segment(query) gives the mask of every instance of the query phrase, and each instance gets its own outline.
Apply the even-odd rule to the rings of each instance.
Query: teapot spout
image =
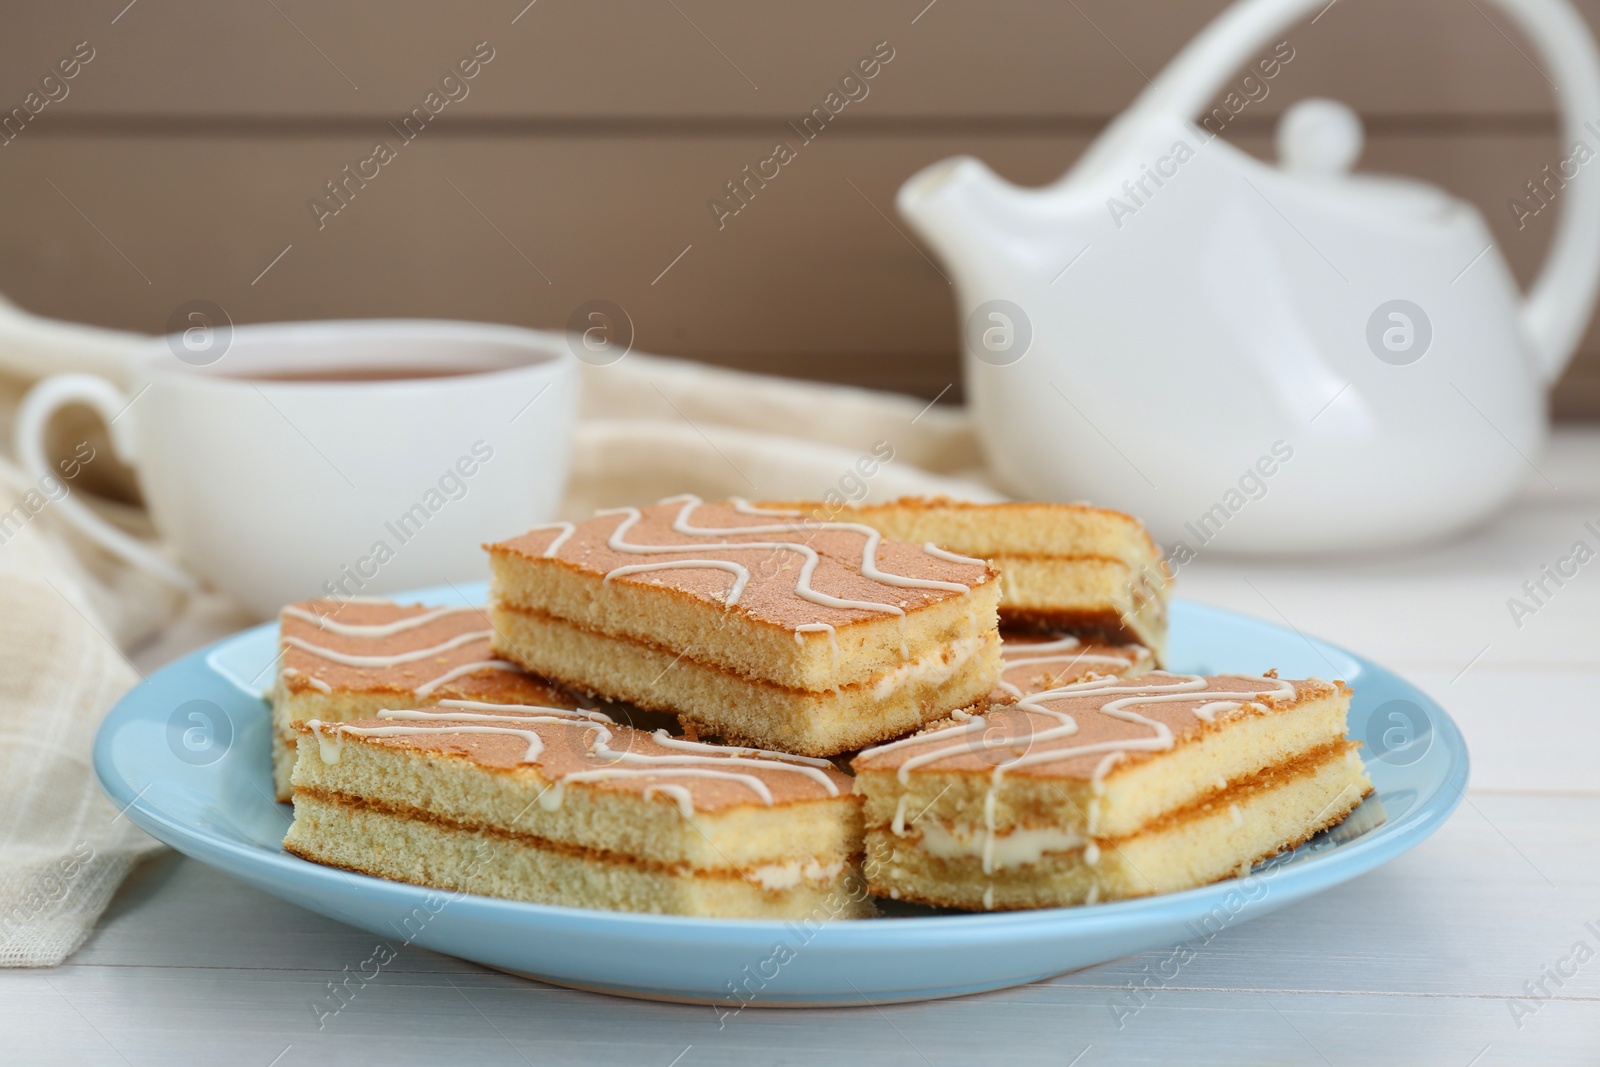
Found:
[[[930,165],[906,180],[895,199],[899,212],[947,265],[987,262],[1022,250],[1039,239],[1042,212],[1028,192],[1005,181],[979,160],[970,156],[957,156]]]

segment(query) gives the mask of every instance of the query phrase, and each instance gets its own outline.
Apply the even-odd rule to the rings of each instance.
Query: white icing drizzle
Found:
[[[1021,642],[1015,641],[1002,647],[1002,657],[1008,664],[1014,662],[1028,662],[1034,659],[1053,659],[1072,658],[1059,655],[1082,648],[1083,643],[1078,637],[1064,636],[1054,640],[1037,642]],[[1144,646],[1136,644],[1116,646],[1119,651],[1111,654],[1082,653],[1083,657],[1108,662],[1133,662],[1149,651]]]
[[[1135,662],[1135,657],[1115,654],[1079,652],[1069,654],[1037,656],[1002,656],[1007,668],[1043,663],[1056,662],[1076,663],[1081,662],[1127,666]]]
[[[653,740],[662,747],[719,756],[724,753],[730,756],[759,756],[769,760],[794,763],[817,768],[828,769],[833,768],[833,763],[826,759],[752,748],[716,745],[672,737],[664,730],[658,729],[652,733]],[[827,784],[833,784],[830,778]]]
[[[434,726],[404,725],[376,727],[360,727],[344,724],[337,727],[339,731],[362,737],[390,737],[433,733],[444,734],[508,734],[520,736],[527,741],[528,747],[521,761],[527,763],[535,762],[543,751],[543,742],[539,735],[533,730],[502,725],[486,726],[454,721]],[[551,717],[544,721],[556,722],[568,720]],[[518,716],[533,721],[540,721],[539,717]]]
[[[361,727],[345,724],[332,726],[336,734],[344,732],[363,737],[384,737],[426,734],[506,734],[519,736],[528,741],[528,747],[521,761],[527,763],[535,762],[544,750],[543,741],[535,731],[507,725],[511,722],[585,724],[601,730],[612,721],[601,713],[533,705],[499,705],[467,701],[449,701],[430,709],[383,709],[376,714],[378,719],[436,723],[432,725]],[[496,722],[496,726],[474,725],[481,722]],[[466,709],[498,709],[498,714],[488,710]]]
[[[1228,701],[1213,701],[1193,709],[1193,713],[1199,718],[1207,722],[1214,722],[1216,713],[1233,710],[1239,706],[1238,702]]]
[[[791,509],[780,509],[762,508],[751,504],[748,500],[738,497],[733,497],[728,500],[735,511],[741,514],[756,516],[773,516],[777,517],[790,516],[803,517],[805,513],[801,510]],[[680,496],[663,499],[657,502],[663,504],[676,502],[684,498]]]
[[[281,673],[284,678],[297,677],[304,678],[307,684],[313,688],[325,694],[330,694],[333,688],[321,679],[292,667],[285,667]]]
[[[330,735],[323,732],[321,728],[324,724],[321,720],[313,719],[306,723],[319,740],[319,754],[324,764],[335,764],[339,762],[342,749],[342,741],[336,730]]]
[[[917,734],[913,736],[860,750],[857,757],[865,757],[925,743],[932,738],[962,734],[980,729],[988,723],[984,715],[973,715],[964,711],[960,716],[952,713],[952,718],[958,718],[960,725]]]
[[[366,737],[389,737],[430,734],[495,734],[517,736],[529,742],[520,763],[536,763],[545,749],[538,733],[517,723],[557,723],[591,731],[589,754],[614,765],[562,774],[539,798],[541,806],[550,811],[560,806],[564,784],[620,778],[688,777],[734,781],[751,791],[768,807],[776,802],[769,785],[757,775],[722,768],[732,766],[798,773],[820,784],[831,797],[841,796],[838,784],[825,772],[832,765],[826,760],[750,748],[727,748],[670,737],[663,729],[651,735],[658,745],[685,753],[681,755],[649,754],[609,748],[614,722],[601,712],[530,705],[504,705],[451,699],[429,709],[396,709],[379,711],[378,719],[399,721],[394,725],[359,727],[346,724],[308,723],[323,742],[324,760],[336,763],[327,757],[329,743],[336,745],[341,732]],[[694,815],[693,795],[684,785],[652,781],[643,793],[646,800],[660,794],[672,798],[685,818]],[[619,763],[643,764],[637,767],[614,766]]]
[[[610,731],[603,731],[594,739],[592,752],[595,756],[617,762],[645,763],[655,767],[712,762],[723,765],[770,768],[774,763],[792,763],[783,769],[806,775],[823,786],[832,797],[840,795],[837,786],[822,768],[830,766],[825,760],[783,754],[769,753],[764,750],[745,748],[722,749],[718,746],[671,738],[664,730],[657,730],[651,736],[660,745],[696,754],[669,756],[611,750],[606,743],[611,739]],[[743,781],[769,805],[774,802],[769,790],[759,778],[716,770],[686,770],[677,773],[738,778]],[[612,768],[604,768],[605,776],[650,775],[656,771]],[[565,780],[581,780],[575,775],[568,775]],[[600,771],[579,773],[598,775]],[[725,756],[715,754],[727,751]]]
[[[724,602],[730,606],[737,602],[750,578],[750,571],[736,562],[705,559],[689,559],[685,560],[628,565],[612,569],[605,574],[603,580],[608,581],[631,574],[669,570],[694,569],[719,569],[735,574],[735,581],[725,595]],[[714,545],[705,547],[723,548],[728,546]]]
[[[493,630],[478,630],[457,635],[445,642],[426,648],[384,655],[363,655],[330,649],[291,635],[282,635],[282,644],[300,649],[326,661],[352,667],[388,668],[429,658],[489,637]],[[340,623],[328,615],[320,615],[293,604],[282,609],[285,615],[312,622],[325,631],[351,637],[379,639],[410,631],[450,615],[470,612],[482,614],[482,606],[446,606],[387,623],[369,624]],[[486,659],[457,666],[411,689],[418,697],[426,699],[438,688],[462,676],[488,670],[520,671],[516,665],[502,660]],[[333,693],[333,688],[325,680],[287,665],[280,674],[284,677],[303,677],[311,687],[325,693]],[[394,602],[380,598],[349,598],[349,602],[367,603],[395,607]]]
[[[1004,674],[1015,668],[1027,668],[1035,665],[1061,663],[1067,666],[1051,672],[1058,677],[1071,667],[1080,664],[1103,664],[1120,670],[1130,667],[1149,651],[1140,645],[1120,646],[1119,651],[1110,653],[1093,653],[1082,650],[1082,642],[1078,637],[1065,636],[1049,641],[1003,644],[1001,651],[1005,671],[996,687],[1016,700],[1021,699],[1025,694],[1022,688],[1004,679]]]
[[[461,709],[465,711],[506,711],[561,715],[585,718],[604,723],[613,723],[612,719],[603,713],[593,709],[569,709],[542,705],[508,704],[452,698],[438,701],[434,709],[428,709],[427,714],[442,714],[435,709]]]
[[[1033,655],[1041,653],[1051,654],[1073,650],[1082,647],[1082,640],[1073,636],[1064,636],[1054,640],[1041,642],[1013,642],[1002,647],[1002,657],[1008,659],[1015,655]]]
[[[699,777],[734,781],[747,787],[759,797],[765,805],[770,806],[775,802],[769,786],[757,776],[708,768],[676,768],[670,771],[658,769],[649,770],[612,767],[606,767],[588,771],[576,772],[562,776],[557,788],[570,782],[598,781],[613,778],[652,777],[663,774],[670,774],[677,777]],[[668,788],[684,788],[653,784],[648,790],[664,791]],[[685,788],[685,800],[689,803],[688,811],[693,814],[692,797]],[[681,809],[685,801],[680,801]]]
[[[542,554],[545,558],[554,557],[560,548],[572,537],[576,530],[576,524],[559,520],[558,522],[543,524],[532,527],[529,532],[534,532],[553,529],[557,529],[562,532],[550,542]]]
[[[489,670],[519,672],[520,668],[515,664],[503,660],[494,659],[474,661],[456,666],[412,689],[417,697],[426,699],[439,688],[463,676]],[[281,673],[283,677],[303,677],[310,686],[326,694],[333,693],[332,687],[323,679],[291,667],[285,667]],[[285,643],[292,643],[314,654],[333,659],[328,650],[323,650],[292,638],[285,638]],[[423,650],[423,654],[434,654],[439,648]],[[480,640],[485,635],[481,633],[467,636]],[[348,656],[347,660],[361,657]]]
[[[902,615],[904,610],[891,604],[834,597],[815,590],[810,585],[811,576],[820,562],[820,555],[808,545],[792,542],[719,542],[683,545],[632,545],[623,540],[627,531],[644,517],[638,509],[632,507],[599,514],[623,513],[627,516],[608,539],[608,546],[616,551],[640,554],[652,554],[701,551],[706,549],[792,551],[803,555],[806,559],[797,578],[795,593],[803,599],[826,606],[878,611]],[[737,602],[748,579],[748,570],[737,564],[721,561],[690,559],[677,562],[664,562],[646,565],[651,570],[679,568],[714,567],[733,570],[742,576],[724,598],[729,607]],[[629,568],[618,568],[605,575],[608,580]],[[735,533],[755,528],[735,528],[727,532]],[[684,506],[694,507],[697,500]],[[679,530],[677,521],[672,528]]]
[[[1093,794],[1098,797],[1104,794],[1104,782],[1111,769],[1124,757],[1124,750],[1116,750],[1106,754],[1097,765],[1091,777],[1091,786]]]
[[[462,676],[486,670],[497,670],[517,673],[520,669],[517,665],[504,660],[481,660],[460,665],[429,681],[418,686],[413,690],[418,697],[426,699],[440,687]]]
[[[330,614],[317,614],[293,604],[282,608],[282,614],[316,624],[319,629],[344,636],[379,638],[390,636],[418,628],[450,615],[470,612],[481,613],[483,608],[476,606],[454,606],[437,608],[420,614],[381,624],[356,624],[339,622]]]
[[[528,705],[507,705],[462,701],[445,701],[432,708],[418,709],[388,709],[377,712],[379,719],[445,722],[502,721],[531,721],[543,722],[588,721],[613,725],[613,721],[601,712]],[[483,709],[470,711],[465,708]]]
[[[702,536],[735,534],[786,533],[819,530],[845,530],[861,534],[865,538],[859,572],[869,580],[894,587],[932,589],[956,592],[968,592],[971,588],[967,584],[931,579],[921,579],[882,571],[877,564],[877,549],[882,540],[881,532],[864,524],[830,521],[810,523],[797,527],[793,524],[781,524],[745,527],[695,527],[689,523],[689,514],[703,503],[699,498],[687,494],[680,498],[685,504],[672,524],[674,531],[693,536]],[[735,508],[746,501],[736,499]],[[975,565],[985,565],[983,561],[973,560]]]
[[[996,775],[1009,768],[1052,762],[1096,752],[1159,751],[1172,747],[1172,734],[1167,725],[1132,712],[1131,707],[1159,703],[1194,701],[1194,692],[1207,690],[1208,681],[1201,675],[1175,675],[1180,681],[1162,684],[1121,685],[1119,679],[1098,677],[1061,686],[1022,699],[1012,706],[1054,718],[1060,725],[1032,734],[1030,745],[1073,735],[1079,730],[1071,715],[1043,706],[1044,701],[1113,689],[1128,694],[1103,703],[1097,710],[1103,714],[1152,729],[1151,737],[1115,739],[1095,744],[1029,752],[996,765]],[[932,739],[947,736],[981,734],[986,721],[983,716],[974,716],[969,722],[864,750],[860,755],[867,756],[907,746],[924,744]],[[967,739],[912,756],[899,766],[898,777],[908,783],[910,770],[971,748]],[[1265,695],[1290,696],[1296,691],[1290,683],[1262,677],[1263,689],[1249,692],[1213,692],[1206,695],[1221,698],[1258,699]],[[984,748],[1003,747],[1012,743],[1008,737],[993,741],[980,736],[979,742]],[[1217,700],[1201,705],[1215,714],[1214,704],[1239,702]],[[1237,676],[1255,680],[1255,676]]]
[[[724,541],[679,545],[633,545],[626,540],[627,532],[644,517],[637,507],[601,510],[597,515],[625,515],[606,542],[613,551],[637,554],[691,553],[703,550],[793,552],[805,558],[794,587],[796,595],[815,604],[836,608],[866,610],[905,616],[902,605],[835,597],[812,588],[811,579],[821,559],[815,549],[800,541]],[[790,523],[735,527],[697,527],[690,522],[690,514],[704,503],[698,496],[686,495],[665,499],[662,504],[683,503],[671,526],[674,531],[688,536],[701,537],[846,530],[862,534],[864,541],[859,574],[877,584],[903,588],[935,589],[966,593],[971,587],[961,583],[915,578],[883,571],[877,566],[877,551],[883,535],[862,524],[838,522]],[[735,573],[736,581],[723,600],[729,607],[738,601],[749,579],[748,569],[728,561],[690,559],[617,568],[607,573],[606,579],[644,571],[672,569],[718,568]],[[741,514],[785,516],[796,513],[762,511],[735,497],[731,505]]]
[[[1005,674],[1016,668],[1026,668],[1048,663],[1063,663],[1068,665],[1052,672],[1057,678],[1069,668],[1079,664],[1099,663],[1122,669],[1130,667],[1136,660],[1127,656],[1081,652],[1059,655],[1035,656],[1005,656],[1003,648],[1002,655]],[[1023,689],[1003,677],[996,684],[997,688],[1007,693],[1017,701],[1025,696]]]
[[[491,637],[493,630],[487,629],[461,634],[431,647],[399,653],[376,655],[362,655],[341,652],[319,646],[290,635],[283,636],[282,640],[284,644],[299,648],[329,661],[347,666],[385,668],[421,660]]]
[[[543,742],[536,732],[509,726],[478,726],[474,722],[496,722],[504,724],[509,721],[559,723],[598,719],[609,724],[611,720],[602,713],[532,705],[499,705],[468,701],[447,701],[432,709],[387,709],[378,711],[377,718],[385,720],[404,720],[438,723],[432,726],[415,726],[359,727],[344,725],[336,728],[336,732],[348,732],[357,736],[399,736],[432,733],[475,734],[514,734],[527,740],[529,746],[521,762],[534,762],[543,751]],[[470,711],[466,708],[481,709],[498,709],[498,714],[485,710]]]
[[[942,549],[931,542],[926,542],[922,546],[924,552],[933,557],[949,562],[963,564],[986,565],[988,561],[973,557],[962,555]]]
[[[838,641],[836,628],[830,624],[818,622],[801,624],[795,627],[795,636],[797,643],[804,643],[803,634],[811,632],[826,632],[829,636],[832,664],[836,669],[842,656]]]
[[[643,799],[648,800],[657,795],[666,795],[673,798],[682,817],[686,819],[692,818],[695,813],[692,794],[689,789],[683,786],[669,783],[656,783],[649,786],[644,790]],[[559,791],[557,796],[559,804]]]
[[[902,793],[898,799],[896,811],[891,824],[891,831],[897,836],[904,836],[906,832],[905,816],[910,797],[910,793]]]

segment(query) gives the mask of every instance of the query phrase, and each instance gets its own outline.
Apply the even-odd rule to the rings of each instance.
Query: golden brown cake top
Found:
[[[755,749],[707,744],[671,737],[664,729],[650,733],[618,724],[599,712],[522,705],[509,707],[478,702],[449,700],[429,709],[381,711],[377,717],[345,723],[308,722],[297,726],[302,732],[318,734],[323,760],[338,762],[344,744],[353,743],[464,757],[491,771],[510,771],[529,766],[553,785],[540,796],[540,803],[551,809],[560,804],[564,790],[581,787],[636,794],[647,800],[660,797],[676,804],[685,816],[745,806],[775,806],[851,795],[852,780],[828,761]]]
[[[559,563],[607,580],[657,587],[730,607],[750,618],[795,630],[832,627],[907,613],[966,594],[974,586],[994,580],[998,574],[984,561],[955,555],[935,547],[885,540],[878,531],[858,523],[817,521],[797,512],[757,508],[740,499],[708,504],[693,496],[680,496],[647,507],[608,509],[581,523],[554,523],[488,548],[493,552],[512,554],[529,561]]]
[[[314,690],[326,693],[402,693],[426,700],[450,696],[504,702],[570,703],[563,691],[490,653],[491,626],[484,607],[430,607],[363,598],[350,600],[318,599],[284,606],[280,614],[281,682],[293,692]]]
[[[1049,690],[1094,676],[1119,676],[1146,668],[1152,664],[1151,650],[1136,644],[1114,644],[1086,641],[1070,635],[1018,632],[1001,629],[1003,667],[1000,683],[990,699],[1008,703],[1015,699]]]
[[[1010,774],[1100,781],[1121,762],[1156,755],[1244,715],[1282,711],[1300,703],[1346,691],[1341,684],[1317,680],[1289,681],[1270,676],[1238,675],[1206,676],[1153,672],[1133,678],[1093,678],[1024,697],[1013,704],[995,706],[954,725],[862,751],[853,763],[855,772],[896,771],[903,782],[916,771]]]

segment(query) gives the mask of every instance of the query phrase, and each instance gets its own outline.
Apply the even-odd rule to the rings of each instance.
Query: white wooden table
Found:
[[[172,853],[150,862],[125,884],[88,946],[56,970],[0,972],[0,1063],[293,1065],[319,1063],[624,1064],[628,1067],[845,1062],[927,1065],[1009,1062],[1083,1066],[1139,1063],[1394,1065],[1600,1064],[1600,559],[1588,564],[1517,629],[1505,601],[1581,538],[1600,548],[1584,522],[1600,523],[1600,431],[1562,431],[1516,510],[1459,543],[1375,560],[1260,564],[1202,560],[1183,570],[1181,595],[1284,621],[1394,666],[1437,697],[1463,727],[1475,765],[1468,800],[1435,838],[1390,865],[1322,896],[1222,932],[1120,1028],[1110,1005],[1167,953],[1125,959],[1019,989],[927,1005],[806,1011],[749,1009],[720,1029],[712,1009],[626,1001],[540,985],[412,948],[320,1032],[310,1004],[331,980],[370,955],[373,937],[256,892]]]

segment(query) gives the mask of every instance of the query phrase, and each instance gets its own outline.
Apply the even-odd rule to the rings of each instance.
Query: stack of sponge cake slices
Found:
[[[709,503],[687,496],[537,528],[489,547],[492,582],[488,609],[443,609],[365,601],[312,601],[283,611],[284,666],[275,691],[277,766],[296,813],[284,847],[303,858],[389,879],[539,903],[702,916],[849,918],[873,913],[873,895],[975,909],[1074,904],[1156,892],[1221,878],[1343,817],[1369,788],[1342,730],[1343,686],[1234,675],[1219,679],[1162,674],[1168,576],[1141,525],[1117,513],[1070,505],[976,505],[920,500],[828,511],[814,504]],[[1141,802],[1148,818],[1120,837],[1108,831],[1095,791],[1126,779],[1161,795]],[[1012,804],[1016,788],[1047,779],[1089,812]],[[1167,852],[1132,837],[1165,826]],[[1336,784],[1344,800],[1318,802]]]

